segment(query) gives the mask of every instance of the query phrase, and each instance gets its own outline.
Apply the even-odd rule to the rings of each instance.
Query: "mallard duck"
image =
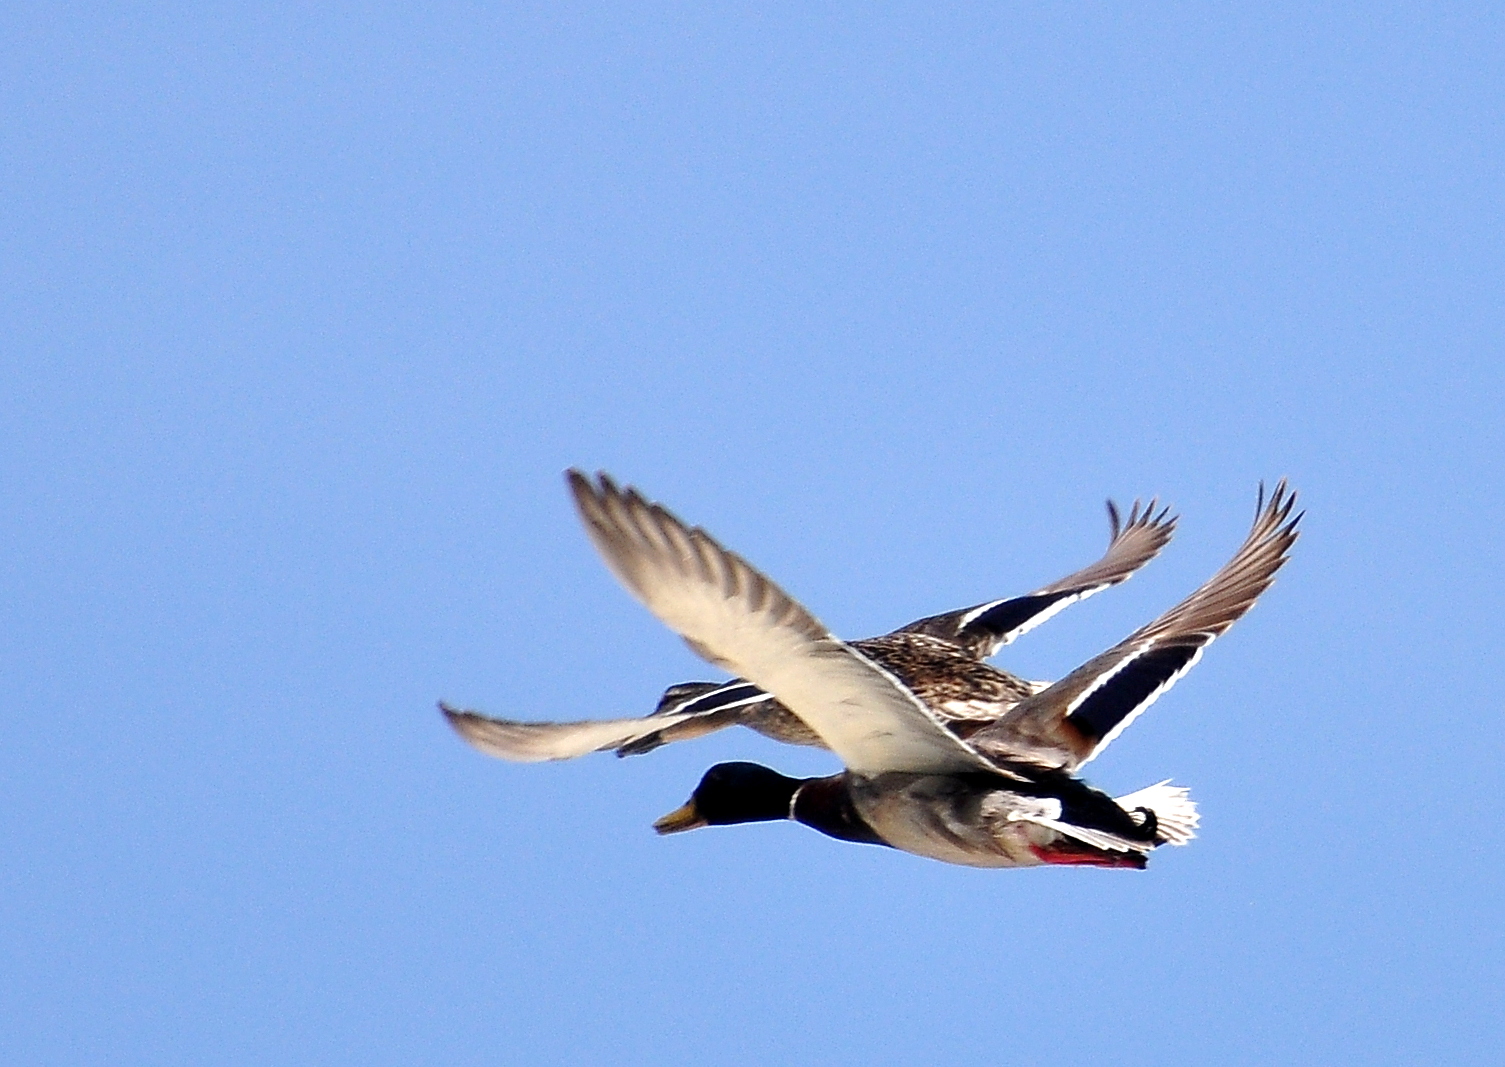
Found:
[[[1124,522],[1117,507],[1109,500],[1110,541],[1104,555],[1093,564],[1021,596],[999,599],[916,620],[889,634],[851,642],[861,654],[903,680],[951,731],[965,738],[994,720],[1023,699],[1045,689],[1047,682],[1027,680],[983,662],[1020,636],[1072,604],[1127,580],[1161,551],[1174,533],[1176,519],[1152,500],[1144,508],[1136,500]],[[612,749],[622,756],[650,751],[666,743],[700,736],[738,724],[782,742],[824,747],[821,736],[763,688],[740,677],[726,682],[688,682],[669,687],[651,715],[642,718],[572,722],[527,722],[493,717],[440,704],[451,724],[466,740],[487,754],[515,761],[559,760]]]
[[[792,789],[782,816],[749,786],[733,783],[724,796],[743,805],[717,817],[730,822],[793,817],[835,836],[876,842],[943,862],[982,867],[1012,867],[1059,863],[1141,868],[1153,847],[1190,841],[1199,818],[1185,790],[1162,783],[1115,800],[1073,774],[1197,662],[1206,646],[1249,610],[1287,559],[1301,515],[1291,516],[1295,498],[1282,480],[1266,504],[1262,486],[1253,529],[1231,560],[1183,602],[1056,683],[1024,699],[964,740],[909,686],[859,649],[836,638],[806,610],[750,564],[633,490],[571,471],[569,482],[589,535],[615,574],[650,610],[708,660],[773,694],[841,758],[846,771],[818,788],[802,814],[803,782]],[[703,792],[680,812],[660,820],[660,830],[688,828],[706,815],[698,810],[711,793]]]
[[[801,779],[788,777],[766,766],[744,761],[717,764],[707,771],[685,805],[654,822],[654,830],[663,835],[709,826],[792,819],[838,840],[891,847],[862,817],[853,799],[846,774]],[[1024,781],[1010,784],[1013,804],[1021,798],[1054,799],[1063,803],[1057,818],[1081,831],[1085,826],[1107,822],[1122,825],[1122,813],[1129,813],[1137,843],[1149,817],[1154,817],[1154,844],[1185,844],[1194,837],[1199,816],[1185,789],[1164,782],[1112,800],[1078,780],[1025,767]],[[1037,839],[1037,863],[1145,868],[1148,856],[1142,846],[1129,849],[1098,848],[1068,833],[1045,834],[1037,827],[1030,831]]]

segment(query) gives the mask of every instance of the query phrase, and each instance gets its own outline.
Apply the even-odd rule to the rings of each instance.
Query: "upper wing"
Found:
[[[1168,612],[1038,694],[1021,702],[996,722],[970,737],[971,744],[986,755],[1033,759],[1070,770],[1090,760],[1197,662],[1206,646],[1248,611],[1272,582],[1295,541],[1300,514],[1290,517],[1296,499],[1282,481],[1265,504],[1263,485],[1254,526],[1240,549],[1209,581]]]
[[[700,528],[689,528],[659,505],[649,503],[633,489],[621,490],[603,473],[597,484],[573,469],[566,475],[587,532],[615,574],[654,613],[703,657],[773,694],[815,731],[851,770],[869,775],[894,770],[941,773],[992,768],[989,763],[945,729],[930,711],[892,675],[831,634],[810,613],[740,557],[726,550]]]
[[[915,621],[899,631],[921,633],[955,643],[983,660],[995,654],[1001,647],[1076,602],[1128,579],[1151,559],[1170,541],[1177,519],[1164,508],[1157,513],[1154,499],[1142,510],[1136,500],[1126,523],[1121,524],[1119,511],[1112,501],[1107,502],[1111,526],[1111,540],[1106,552],[1097,562],[1026,595],[993,601]]]

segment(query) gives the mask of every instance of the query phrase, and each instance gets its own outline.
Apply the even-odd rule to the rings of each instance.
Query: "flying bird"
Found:
[[[688,804],[655,823],[661,833],[725,823],[792,818],[843,840],[866,841],[957,864],[997,868],[1063,863],[1142,868],[1154,846],[1188,843],[1199,817],[1186,791],[1164,781],[1115,800],[1074,775],[1199,659],[1203,649],[1242,617],[1274,579],[1297,537],[1293,495],[1281,481],[1266,504],[1262,485],[1253,528],[1233,558],[1183,602],[1054,684],[1027,693],[964,737],[923,695],[936,679],[909,679],[854,643],[843,643],[761,571],[633,490],[570,470],[569,485],[590,538],[625,585],[700,655],[771,696],[847,766],[833,777],[797,781],[756,765],[719,765],[707,772]],[[945,642],[926,628],[959,635],[1001,601],[915,623],[899,633]],[[1146,561],[1170,534],[1162,513],[1146,525],[1164,533]],[[966,700],[966,671],[946,700]],[[451,721],[465,734],[465,719],[447,708]]]
[[[1115,800],[1074,775],[1196,663],[1207,645],[1247,612],[1271,583],[1297,537],[1293,495],[1282,480],[1266,503],[1262,486],[1252,531],[1229,562],[1181,603],[1055,683],[1020,700],[965,740],[899,675],[830,633],[811,613],[739,556],[632,490],[572,471],[568,480],[589,535],[623,585],[703,657],[772,694],[843,760],[843,774],[796,784],[781,811],[748,776],[748,764],[713,767],[685,807],[658,822],[662,832],[711,823],[793,818],[833,836],[881,844],[945,862],[986,868],[1066,864],[1143,868],[1152,849],[1162,844],[1184,844],[1193,837],[1199,817],[1185,790],[1162,782]]]

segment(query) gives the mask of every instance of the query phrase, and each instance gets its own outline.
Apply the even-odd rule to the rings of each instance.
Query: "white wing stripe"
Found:
[[[711,707],[703,709],[696,709],[688,714],[699,715],[743,707],[771,700],[771,696],[765,692],[757,695],[723,703],[718,703]],[[680,709],[706,699],[706,697],[702,697],[695,700],[687,701]]]
[[[957,625],[957,631],[963,630],[974,622],[977,618],[1011,598],[1002,598],[979,606],[963,615]]]
[[[1108,670],[1099,676],[1066,706],[1064,716],[1069,717],[1091,696],[1106,685],[1117,675],[1153,647],[1154,641],[1145,641],[1131,649]]]
[[[1106,583],[1063,597],[1015,628],[1002,635],[1000,639],[1002,644],[1006,645],[1052,618],[1068,607],[1089,596],[1108,588]]]
[[[1197,647],[1188,661],[1152,691],[1105,734],[1088,755],[1082,759],[1081,763],[1085,764],[1093,759],[1139,716],[1145,711],[1164,693],[1168,690],[1200,660],[1206,648],[1205,644]]]

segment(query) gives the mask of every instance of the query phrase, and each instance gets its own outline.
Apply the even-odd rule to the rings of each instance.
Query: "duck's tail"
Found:
[[[1195,831],[1201,820],[1196,805],[1190,798],[1188,788],[1171,786],[1167,780],[1115,799],[1116,803],[1126,811],[1132,813],[1139,808],[1147,808],[1155,814],[1158,843],[1167,843],[1178,846],[1185,845],[1196,836]]]

